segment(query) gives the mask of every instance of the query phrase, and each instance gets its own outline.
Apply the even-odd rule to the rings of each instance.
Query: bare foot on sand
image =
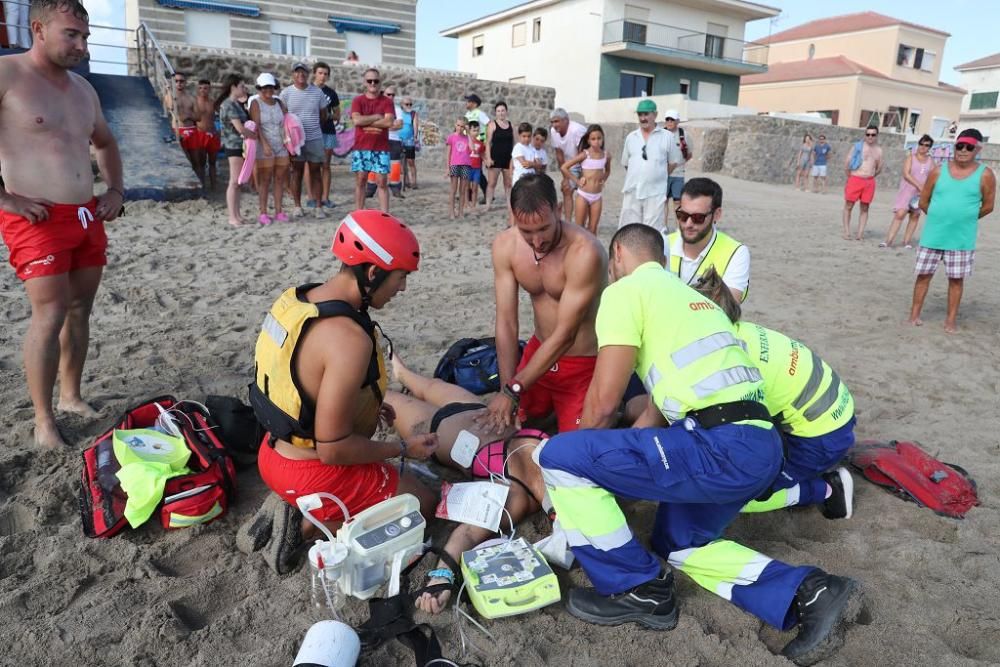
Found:
[[[35,435],[35,443],[40,447],[46,449],[57,449],[67,446],[54,422],[47,424],[36,424],[34,433]]]
[[[913,326],[922,326],[923,324],[922,320],[918,317],[914,318],[912,318],[907,321],[907,323]]]
[[[69,399],[61,398],[57,407],[59,411],[77,414],[90,419],[96,418],[100,416],[99,412],[92,407],[81,398]]]
[[[955,334],[959,333],[959,331],[956,323],[952,322],[945,322],[944,331],[948,334]]]

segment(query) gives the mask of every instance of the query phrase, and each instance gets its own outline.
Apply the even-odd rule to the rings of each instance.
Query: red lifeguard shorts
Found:
[[[519,409],[519,419],[523,422],[529,418],[543,418],[555,412],[558,422],[559,433],[577,430],[579,426],[586,394],[592,379],[596,363],[596,356],[564,356],[533,384],[522,393]],[[533,335],[526,345],[517,370],[520,371],[528,362],[542,343]]]
[[[202,131],[202,136],[203,148],[210,154],[216,154],[221,152],[221,140],[219,134],[212,132],[206,132]]]
[[[268,444],[270,434],[266,434],[259,448],[258,467],[263,481],[286,502],[296,508],[297,497],[319,492],[332,493],[343,501],[352,515],[394,496],[398,488],[399,474],[394,466],[383,462],[342,466],[325,464],[318,460],[301,460],[285,458]],[[343,519],[343,513],[336,503],[324,501],[322,508],[311,513],[321,521],[335,521]]]
[[[49,217],[34,224],[22,216],[0,210],[0,232],[9,250],[9,261],[22,281],[34,278],[61,274],[80,269],[106,265],[107,239],[103,222],[94,218],[96,198],[83,205],[56,204],[49,208]]]
[[[864,204],[870,204],[874,198],[876,187],[876,179],[872,177],[870,178],[861,177],[852,175],[848,177],[845,187],[845,200],[848,202],[855,202],[859,201]]]
[[[204,149],[205,140],[203,131],[194,126],[189,127],[182,127],[176,128],[176,132],[181,148],[187,151]]]

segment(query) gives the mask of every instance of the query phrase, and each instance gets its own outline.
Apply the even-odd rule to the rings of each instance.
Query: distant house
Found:
[[[158,41],[167,45],[184,45],[282,54],[340,64],[349,51],[356,51],[361,63],[381,63],[413,66],[415,62],[415,18],[416,0],[262,0],[254,1],[176,0],[125,0],[126,28],[136,29],[140,23],[146,23]]]
[[[581,114],[589,121],[631,121],[639,97],[653,97],[660,109],[677,108],[684,118],[730,115],[736,108],[741,75],[766,71],[766,46],[754,51],[754,58],[746,57],[745,28],[746,22],[778,15],[779,9],[741,0],[598,0],[532,0],[442,31],[441,35],[457,39],[458,68],[486,79],[555,87],[556,105]]]
[[[1000,94],[1000,52],[992,55],[959,65],[955,69],[961,73],[961,86],[968,91],[962,101],[958,130],[973,127],[981,131],[987,141],[1000,142],[1000,106],[997,101]]]
[[[741,82],[739,102],[763,112],[817,112],[830,118],[833,124],[850,127],[878,126],[896,131],[943,136],[950,124],[958,119],[964,89],[939,81],[941,63],[948,34],[939,30],[872,12],[864,12],[816,20],[775,34],[761,41],[767,48],[768,72],[744,77]],[[762,47],[748,47],[748,56],[752,57],[754,50]]]

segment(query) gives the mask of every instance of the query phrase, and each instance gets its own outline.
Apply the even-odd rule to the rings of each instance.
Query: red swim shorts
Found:
[[[864,204],[870,204],[874,197],[876,186],[876,182],[875,178],[869,177],[852,176],[848,177],[844,194],[846,202],[855,202],[859,201]]]
[[[593,376],[596,363],[596,356],[563,356],[542,376],[522,393],[519,409],[519,419],[523,422],[529,418],[543,418],[554,412],[558,421],[558,429],[560,433],[578,430],[586,394]],[[520,371],[528,362],[542,343],[533,335],[525,348],[517,370]]]
[[[180,145],[186,151],[204,149],[204,133],[196,127],[184,127],[176,128],[176,131]]]
[[[392,465],[382,462],[342,466],[325,464],[318,460],[298,460],[284,457],[268,444],[269,435],[265,434],[258,453],[258,468],[263,481],[286,502],[296,508],[297,497],[319,492],[332,493],[342,500],[352,515],[396,495],[399,481],[399,472]],[[324,500],[322,508],[311,513],[320,521],[337,521],[343,519],[341,508],[331,501]]]
[[[202,132],[203,148],[210,154],[218,154],[221,150],[221,140],[219,134],[212,132]]]
[[[22,281],[39,277],[63,274],[80,269],[107,265],[106,255],[107,239],[103,222],[95,219],[96,198],[83,205],[71,205],[57,204],[49,208],[49,217],[34,224],[19,215],[0,210],[0,232],[9,250],[9,261]]]

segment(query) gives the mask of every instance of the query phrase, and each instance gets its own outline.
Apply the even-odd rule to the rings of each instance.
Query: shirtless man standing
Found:
[[[173,76],[174,90],[168,93],[164,101],[164,105],[170,114],[172,125],[177,135],[178,141],[203,187],[205,183],[205,153],[201,136],[196,121],[198,116],[195,106],[195,98],[190,95],[186,89],[187,80],[186,75],[180,72],[175,72]]]
[[[597,350],[595,320],[599,297],[607,281],[607,255],[595,237],[582,227],[561,221],[555,185],[546,174],[531,174],[519,179],[512,191],[510,200],[514,225],[496,236],[492,249],[496,298],[496,341],[502,390],[490,402],[482,423],[498,432],[510,425],[516,412],[521,420],[543,418],[555,412],[560,432],[575,430],[582,414],[584,399],[593,374]],[[531,297],[534,316],[534,333],[518,363],[518,288],[524,289]]]
[[[216,162],[217,156],[221,149],[221,139],[216,130],[215,117],[215,102],[211,95],[211,82],[203,79],[198,82],[197,93],[195,100],[196,125],[201,133],[203,159],[207,162],[210,187],[214,192],[217,182],[217,167]],[[204,175],[204,161],[201,171]]]
[[[0,57],[0,162],[6,189],[0,189],[0,231],[9,250],[9,260],[24,285],[33,310],[23,346],[28,387],[35,410],[35,441],[45,447],[65,445],[57,427],[51,401],[57,373],[60,380],[59,409],[92,417],[97,413],[81,398],[80,383],[89,341],[89,316],[105,263],[106,237],[103,222],[117,218],[123,203],[122,165],[118,147],[104,119],[96,92],[85,79],[70,71],[86,57],[89,22],[87,11],[77,0],[33,0],[29,17],[34,43],[29,53]],[[108,187],[106,194],[94,199],[90,144],[95,148],[101,174]]]

